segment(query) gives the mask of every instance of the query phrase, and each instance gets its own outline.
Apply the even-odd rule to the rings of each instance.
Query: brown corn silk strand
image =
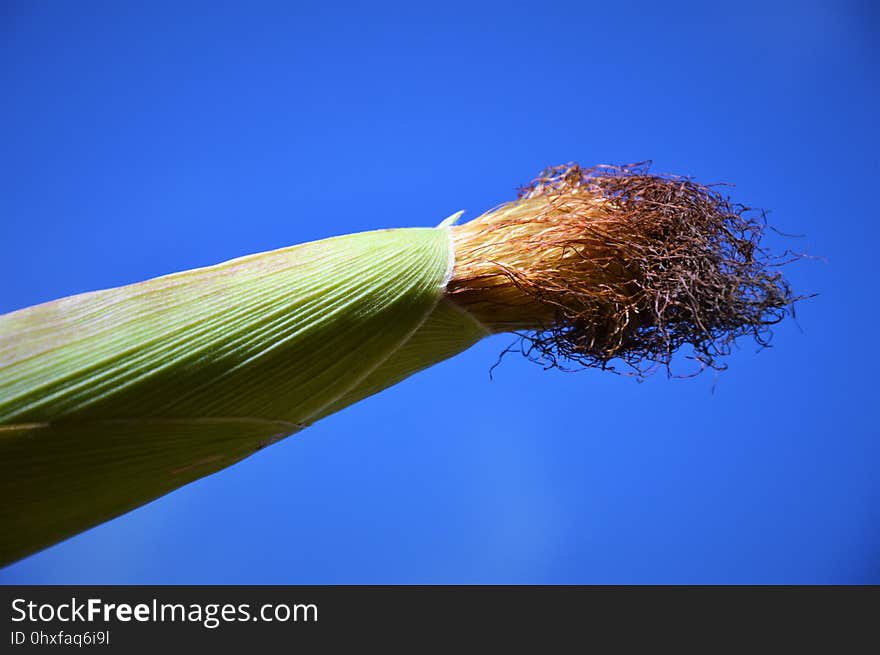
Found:
[[[765,226],[764,216],[689,178],[652,174],[644,163],[622,167],[606,166],[586,168],[573,164],[549,168],[520,192],[519,198],[453,229],[456,252],[455,271],[446,293],[495,332],[515,331],[523,337],[521,350],[530,358],[552,368],[595,367],[614,370],[618,361],[639,377],[664,366],[669,373],[674,352],[689,346],[691,356],[702,368],[724,369],[722,360],[739,337],[749,335],[765,347],[771,335],[769,328],[790,313],[796,298],[781,273],[773,268],[782,261],[759,246]]]

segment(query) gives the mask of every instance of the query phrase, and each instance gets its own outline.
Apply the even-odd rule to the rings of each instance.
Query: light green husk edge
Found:
[[[384,230],[343,236],[263,253],[119,288],[82,294],[0,316],[0,565],[7,564],[132,509],[188,483],[229,466],[265,446],[467,348],[487,334],[481,324],[443,298],[452,260],[448,225],[438,227]]]

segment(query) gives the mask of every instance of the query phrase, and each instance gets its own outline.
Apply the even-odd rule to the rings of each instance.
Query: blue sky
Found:
[[[798,291],[820,294],[799,306],[797,323],[782,324],[769,351],[744,342],[725,373],[682,382],[657,376],[644,384],[594,371],[566,375],[508,356],[490,382],[488,370],[510,339],[497,336],[234,466],[5,569],[1,583],[880,583],[880,444],[875,415],[872,327],[875,323],[878,153],[878,10],[871,2],[649,3],[195,3],[6,3],[0,21],[0,245],[0,313],[86,290],[105,288],[322,237],[381,227],[432,225],[460,208],[470,217],[506,199],[545,166],[575,160],[587,165],[654,160],[654,170],[734,183],[733,198],[768,210],[776,228],[805,237],[769,241],[825,257],[792,265],[788,275]]]

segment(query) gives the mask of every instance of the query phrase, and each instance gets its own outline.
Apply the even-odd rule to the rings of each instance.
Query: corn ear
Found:
[[[769,344],[770,327],[792,313],[797,297],[777,268],[790,257],[773,255],[760,244],[764,217],[688,178],[652,174],[647,165],[582,167],[573,163],[546,169],[516,198],[459,227],[454,214],[434,229],[397,229],[350,235],[243,258],[126,287],[76,296],[0,316],[0,563],[17,559],[235,462],[266,445],[463,350],[490,332],[519,333],[522,353],[546,367],[623,369],[639,378],[663,367],[672,375],[673,356],[682,349],[698,369],[722,370],[737,338],[752,337],[761,347]]]

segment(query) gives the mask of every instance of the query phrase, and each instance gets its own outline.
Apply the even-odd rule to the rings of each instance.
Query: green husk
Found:
[[[451,265],[449,230],[445,227],[398,229],[349,235],[264,253],[115,289],[82,294],[0,316],[0,544],[0,563],[6,564],[127,511],[183,485],[228,466],[267,445],[472,345],[487,332],[471,316],[442,298]]]

